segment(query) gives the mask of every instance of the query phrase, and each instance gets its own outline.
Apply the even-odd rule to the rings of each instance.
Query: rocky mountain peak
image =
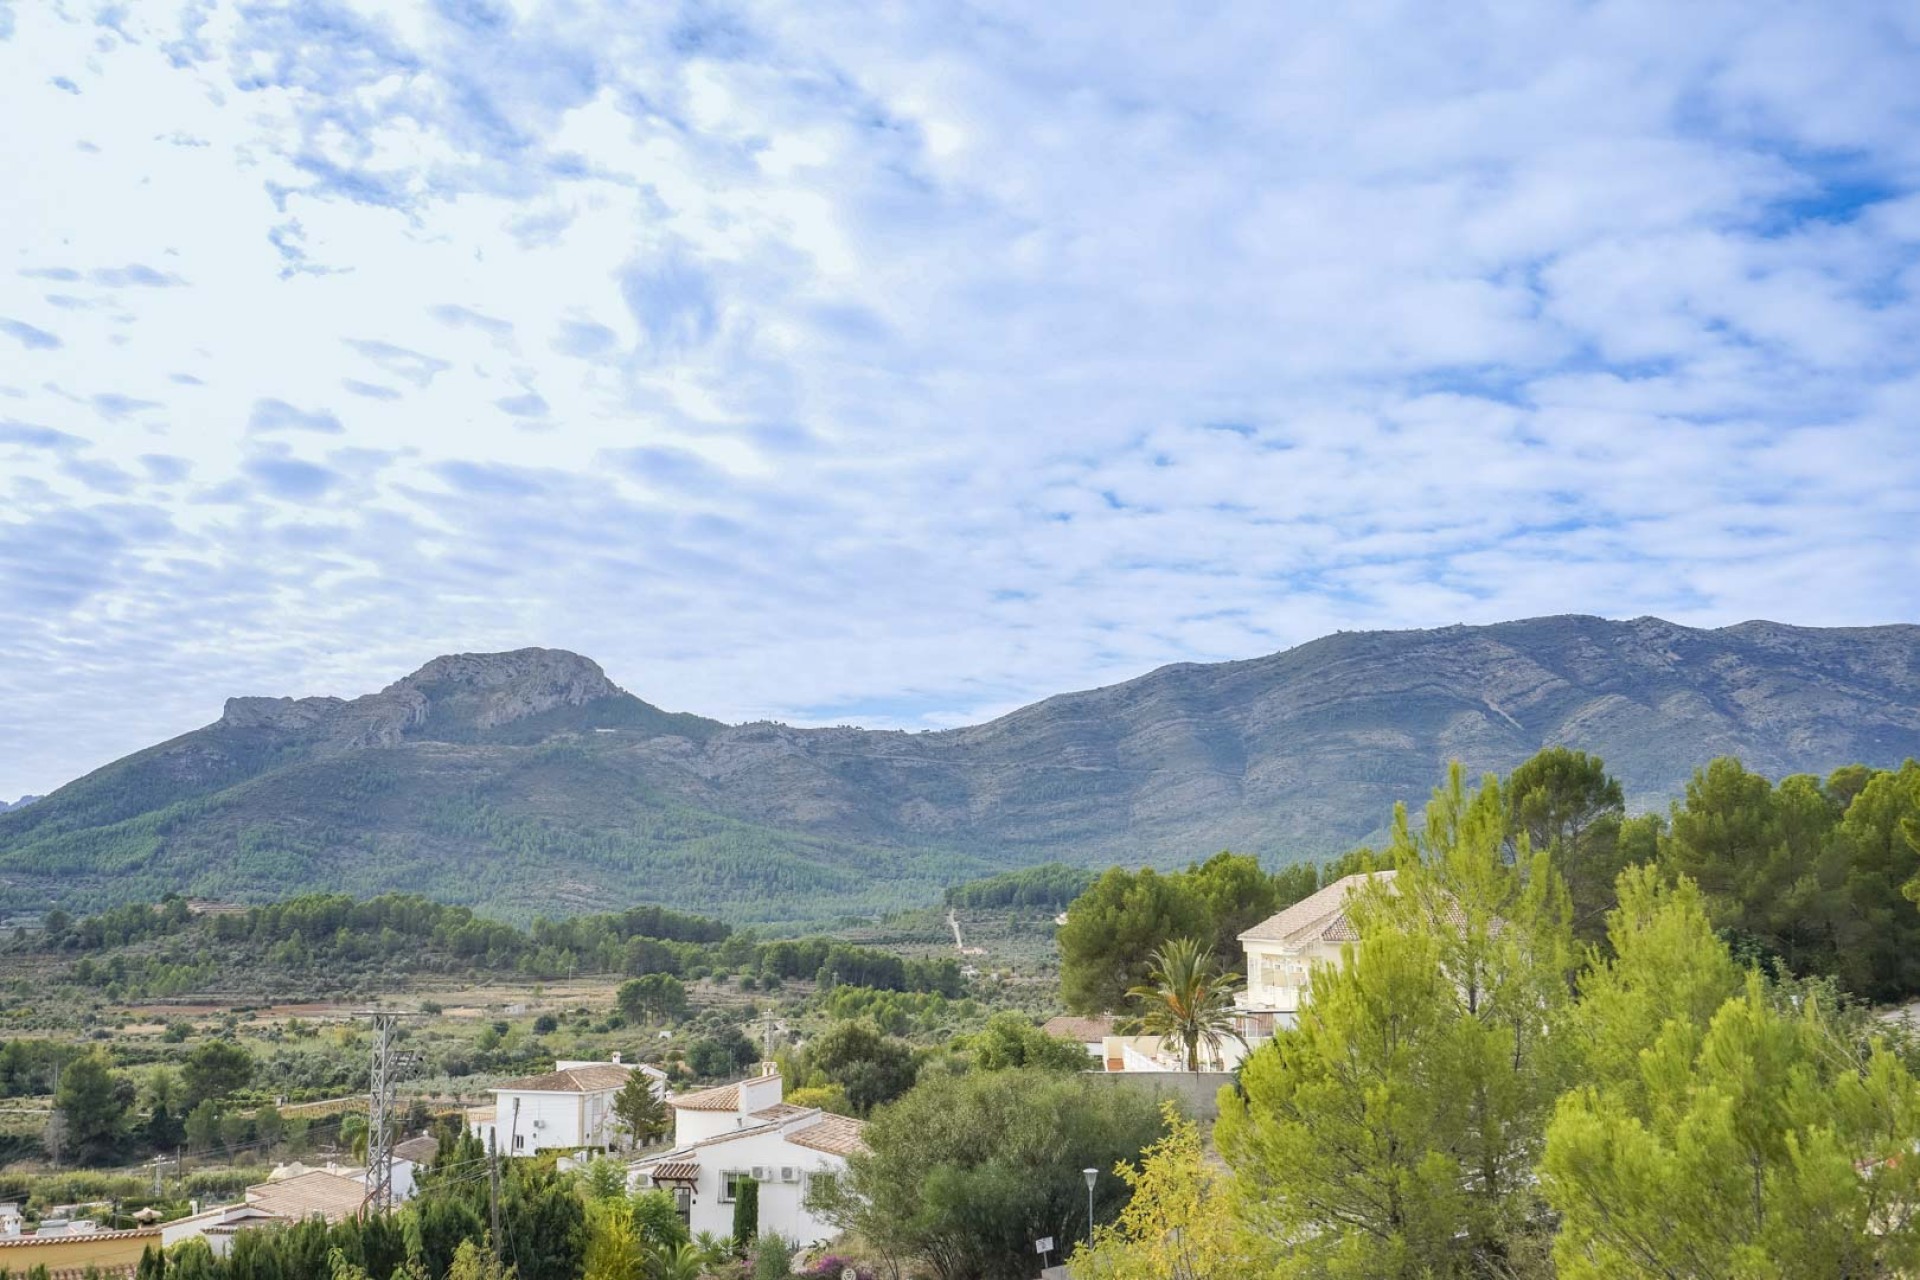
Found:
[[[388,691],[403,687],[419,689],[432,695],[449,690],[547,689],[569,704],[575,705],[622,692],[593,660],[562,649],[526,648],[501,653],[464,653],[439,656],[389,687]]]
[[[624,694],[594,661],[564,650],[529,648],[499,653],[465,653],[440,656],[378,692],[347,701],[336,697],[282,698],[248,697],[228,699],[221,723],[224,727],[316,735],[340,747],[389,746],[431,725],[486,730],[561,707],[576,706]]]
[[[433,715],[447,710],[483,730],[564,706],[578,706],[624,693],[593,660],[564,650],[529,648],[500,653],[469,653],[440,656],[375,696],[385,698],[413,694],[424,698]]]

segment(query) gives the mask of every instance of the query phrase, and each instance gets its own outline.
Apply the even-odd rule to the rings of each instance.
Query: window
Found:
[[[722,1184],[721,1203],[732,1203],[736,1201],[738,1188],[755,1180],[748,1171],[731,1171],[722,1173]]]
[[[524,1148],[525,1142],[525,1135],[516,1134],[514,1137],[514,1146],[515,1150],[520,1150]]]

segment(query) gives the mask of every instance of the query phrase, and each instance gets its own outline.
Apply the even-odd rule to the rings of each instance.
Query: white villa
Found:
[[[662,1188],[671,1191],[691,1231],[730,1237],[738,1188],[748,1180],[759,1184],[759,1233],[779,1235],[802,1246],[832,1238],[836,1229],[807,1209],[805,1194],[820,1179],[841,1176],[849,1156],[864,1149],[862,1121],[784,1102],[782,1078],[766,1069],[762,1074],[719,1087],[668,1097],[675,1119],[674,1148],[630,1164],[629,1183],[637,1189]]]
[[[485,1144],[496,1141],[501,1154],[520,1157],[545,1150],[612,1149],[622,1137],[613,1110],[614,1100],[636,1070],[648,1076],[657,1095],[666,1096],[666,1073],[648,1064],[625,1065],[616,1053],[610,1062],[559,1061],[552,1072],[505,1082],[493,1089],[495,1105],[467,1111],[468,1128]]]
[[[1389,870],[1346,876],[1238,935],[1246,954],[1244,990],[1236,995],[1240,1033],[1250,1047],[1272,1037],[1276,1030],[1291,1028],[1308,996],[1308,971],[1314,964],[1339,961],[1343,945],[1359,939],[1346,911],[1348,898],[1371,878],[1390,884],[1397,873]]]

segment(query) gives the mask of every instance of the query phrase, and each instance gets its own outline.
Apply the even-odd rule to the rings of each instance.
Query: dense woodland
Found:
[[[358,974],[394,982],[409,973],[496,974],[550,979],[585,973],[687,977],[738,976],[762,984],[797,978],[890,990],[960,995],[959,963],[951,959],[919,960],[831,939],[763,940],[750,931],[652,906],[559,920],[538,919],[525,929],[413,895],[387,895],[359,900],[339,894],[314,894],[231,914],[195,915],[182,898],[116,908],[75,921],[59,910],[49,913],[39,934],[23,933],[7,945],[17,951],[77,952],[76,977],[83,983],[101,982],[112,999],[169,996],[191,991],[260,990],[278,980],[303,982],[309,990],[334,988]]]
[[[1823,778],[1796,775],[1776,783],[1723,758],[1698,771],[1668,812],[1629,816],[1627,797],[1599,758],[1555,747],[1519,766],[1500,786],[1502,855],[1510,866],[1541,855],[1568,890],[1573,937],[1605,948],[1619,874],[1642,864],[1697,884],[1721,938],[1744,963],[1805,978],[1826,978],[1851,997],[1884,1004],[1920,996],[1920,914],[1912,897],[1920,870],[1920,762],[1882,771],[1851,765]],[[1144,979],[1153,950],[1172,937],[1199,937],[1229,965],[1239,961],[1239,931],[1344,874],[1394,865],[1395,851],[1361,849],[1316,868],[1302,863],[1267,875],[1253,859],[1224,854],[1177,873],[1111,868],[1074,902],[1059,936],[1064,1002],[1080,1012],[1124,1011],[1127,991]]]

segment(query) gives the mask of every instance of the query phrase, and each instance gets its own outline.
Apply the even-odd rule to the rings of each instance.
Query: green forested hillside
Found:
[[[232,698],[217,722],[104,767],[26,808],[0,814],[0,901],[84,909],[178,892],[256,902],[308,890],[415,891],[519,919],[653,901],[742,921],[806,923],[932,902],[959,880],[1046,864],[1178,866],[1228,847],[1276,865],[1335,855],[1385,836],[1379,817],[1399,801],[1422,802],[1429,780],[1457,758],[1472,772],[1510,770],[1546,745],[1567,744],[1604,756],[1638,812],[1661,811],[1706,760],[1733,756],[1766,776],[1824,775],[1853,762],[1883,768],[1920,754],[1920,628],[1814,629],[1756,623],[1704,632],[1658,621],[1564,617],[1441,631],[1341,634],[1253,661],[1168,667],[1117,686],[1052,698],[980,726],[926,733],[720,722],[661,710],[621,690],[589,659],[548,649],[441,657],[377,693],[357,698]],[[1003,891],[1057,899],[1062,888],[1034,883]]]
[[[91,824],[86,818],[137,809],[147,777],[135,770],[124,793],[110,776],[85,795],[76,815],[56,805],[0,845],[0,874],[72,885],[56,897],[72,910],[179,893],[221,899],[259,900],[286,888],[418,893],[443,901],[479,905],[511,918],[597,909],[635,900],[725,912],[732,919],[793,923],[925,903],[950,879],[985,867],[979,859],[867,846],[756,826],[660,796],[590,748],[563,743],[482,750],[431,743],[303,761],[113,822]]]

